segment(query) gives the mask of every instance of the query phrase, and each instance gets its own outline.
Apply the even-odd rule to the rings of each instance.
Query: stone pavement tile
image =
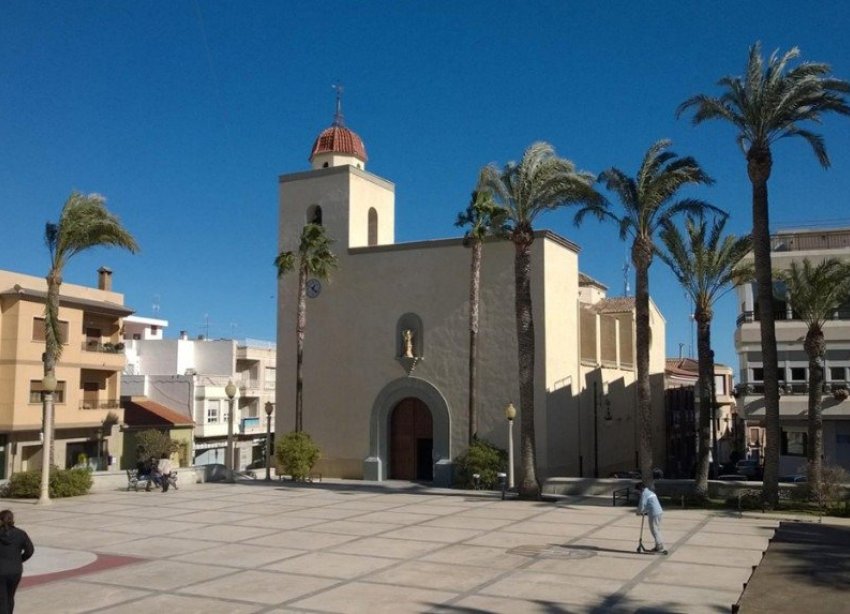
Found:
[[[106,552],[112,552],[111,548],[115,545],[134,540],[138,537],[124,533],[90,530],[72,530],[61,527],[52,527],[57,531],[48,537],[36,534],[30,534],[37,548],[39,543],[59,548],[100,550]]]
[[[218,524],[214,525],[204,526],[182,532],[179,537],[187,539],[197,539],[214,541],[237,542],[259,537],[273,533],[274,531],[268,528],[250,527],[235,525],[225,525]]]
[[[480,590],[478,594],[483,594],[534,600],[539,599],[563,603],[578,604],[599,603],[622,588],[624,582],[608,578],[593,577],[524,571],[516,571],[491,585]]]
[[[324,519],[333,520],[346,519],[351,517],[363,515],[363,511],[359,510],[345,509],[333,507],[320,507],[316,508],[305,508],[289,511],[287,515],[293,517],[302,517],[314,519]]]
[[[609,519],[593,513],[588,513],[584,510],[578,511],[562,509],[557,509],[539,515],[534,518],[534,522],[563,523],[593,525],[597,526],[605,523]]]
[[[203,550],[173,557],[169,560],[192,562],[202,561],[210,564],[241,568],[255,568],[271,563],[304,554],[308,551],[303,550],[274,547],[267,547],[245,544],[224,544]]]
[[[533,535],[556,541],[563,541],[567,538],[572,538],[586,534],[593,530],[591,526],[579,524],[556,523],[548,522],[537,522],[536,519],[526,522],[515,523],[505,529],[511,532]]]
[[[396,524],[355,522],[350,520],[337,520],[315,525],[310,527],[310,531],[330,533],[336,533],[348,535],[365,536],[373,535],[394,530],[402,527]]]
[[[142,520],[137,521],[133,520],[123,519],[121,524],[110,524],[108,530],[115,533],[121,533],[128,534],[132,536],[150,536],[152,531],[151,524]],[[177,521],[166,519],[158,519],[155,524],[156,528],[155,531],[157,535],[164,535],[178,533],[196,528],[198,524],[186,521]]]
[[[116,605],[120,603],[150,595],[150,591],[132,589],[121,586],[84,584],[77,581],[65,580],[45,584],[24,590],[19,590],[16,594],[16,611],[28,614],[73,614]]]
[[[111,503],[87,501],[73,506],[73,512],[79,514],[94,515],[100,517],[106,514],[110,514],[117,511],[135,508],[131,503]]]
[[[649,556],[655,555],[641,555],[635,552],[638,544],[637,533],[633,540],[619,540],[591,538],[583,538],[570,543],[569,546],[577,546],[597,549],[599,552],[604,552],[605,556],[612,557],[622,557],[629,558]]]
[[[151,536],[118,543],[101,545],[95,549],[101,552],[129,556],[136,556],[150,558],[164,558],[204,549],[216,545],[216,542],[182,539],[178,537],[160,536]],[[128,535],[122,535],[125,539]]]
[[[354,536],[314,532],[307,530],[296,531],[288,530],[244,542],[244,543],[263,546],[278,546],[312,551],[332,547],[356,539]]]
[[[520,533],[504,530],[499,530],[482,535],[468,540],[464,543],[469,545],[484,546],[498,546],[507,550],[519,546],[534,545],[559,544],[570,540],[565,538],[527,533]]]
[[[370,512],[359,516],[351,517],[350,521],[373,523],[373,522],[395,524],[404,526],[422,523],[438,517],[432,514],[421,514],[408,512],[402,513],[393,511],[386,511]]]
[[[169,590],[207,580],[234,572],[224,567],[166,560],[158,560],[126,566],[89,574],[83,579],[87,582],[112,584],[130,587],[142,587],[154,590]]]
[[[265,570],[332,578],[351,579],[398,563],[392,559],[357,555],[352,555],[328,552],[313,552],[291,559],[266,565],[263,569]]]
[[[415,526],[409,526],[385,533],[382,537],[394,539],[430,541],[444,543],[453,543],[466,540],[480,535],[482,531],[478,530]]]
[[[763,536],[742,535],[731,533],[703,532],[702,531],[689,537],[686,543],[690,545],[712,546],[742,549],[749,549],[762,551],[767,549],[769,537]]]
[[[640,536],[640,523],[639,521],[633,526],[608,526],[599,528],[588,535],[589,538],[600,539],[621,540],[625,541],[633,538],[636,546]],[[669,529],[662,520],[662,534],[665,545],[672,545],[687,535],[686,531]],[[644,546],[648,543],[654,544],[653,539],[649,530],[648,523],[644,524],[643,531]]]
[[[232,599],[273,605],[330,587],[336,584],[336,580],[306,576],[288,576],[279,572],[249,570],[240,572],[207,582],[180,589],[179,593],[224,599]]]
[[[762,560],[762,550],[725,548],[706,546],[695,546],[686,544],[676,548],[668,557],[670,561],[679,562],[700,563],[708,565],[719,565],[731,567],[742,567],[750,569]]]
[[[333,547],[331,551],[350,554],[378,556],[399,559],[413,558],[442,547],[443,543],[411,540],[389,539],[382,537],[366,537],[337,546]]]
[[[749,535],[763,537],[769,540],[775,533],[777,527],[767,524],[739,523],[709,521],[702,529],[703,532],[712,533],[729,533],[739,535]]]
[[[451,516],[440,516],[428,521],[422,522],[421,526],[430,527],[458,528],[463,529],[471,529],[491,531],[514,523],[514,520],[501,520],[492,518],[472,517],[465,515],[455,515]]]
[[[261,493],[249,493],[241,492],[241,493],[224,496],[218,498],[217,501],[228,503],[232,505],[236,505],[245,506],[245,508],[252,511],[252,504],[259,504],[268,503],[271,498],[269,494]]]
[[[262,610],[265,606],[254,604],[250,604],[191,596],[168,594],[157,594],[157,595],[122,604],[113,608],[99,610],[97,614],[149,614],[153,612],[178,612],[182,614],[249,614]]]
[[[188,519],[194,512],[190,510],[174,508],[167,506],[145,505],[141,505],[130,509],[114,512],[114,515],[128,518],[128,522],[140,519],[149,520],[169,518],[170,519],[177,518],[184,516]],[[142,493],[144,494],[151,495],[151,493]]]
[[[709,589],[688,587],[671,584],[665,584],[642,582],[633,587],[626,594],[624,600],[632,607],[632,611],[663,612],[671,612],[691,614],[717,614],[721,612],[729,612],[732,604],[737,602],[741,591],[730,591],[718,588]]]
[[[450,569],[444,564],[421,561],[408,561],[370,575],[367,581],[415,588],[424,586],[430,589],[458,592],[467,592],[491,581],[505,571],[503,570],[484,567],[466,566],[461,569],[455,568]]]
[[[643,583],[654,583],[673,584],[684,587],[692,587],[709,589],[719,586],[730,588],[742,587],[751,574],[751,568],[728,567],[713,565],[704,565],[672,561],[666,557],[661,559],[659,564],[648,571],[643,578]]]
[[[392,511],[399,513],[404,513],[413,512],[419,514],[427,514],[435,516],[442,516],[460,513],[470,511],[467,507],[437,504],[426,504],[424,505],[416,504],[396,508]]]
[[[174,510],[199,510],[208,511],[225,509],[237,506],[239,504],[229,500],[223,500],[219,498],[210,500],[198,499],[182,499],[176,502],[169,502]],[[251,513],[255,513],[252,505],[250,508],[245,509]]]
[[[572,603],[561,603],[539,599],[531,600],[514,599],[507,597],[500,597],[480,595],[473,595],[447,605],[435,607],[431,612],[435,614],[481,613],[496,614],[546,614],[561,613],[566,614],[580,611]],[[588,608],[581,611],[601,611]],[[605,609],[606,613],[611,611]]]
[[[103,516],[92,514],[66,514],[59,518],[56,518],[50,521],[50,526],[63,527],[73,529],[92,529],[105,528],[120,527],[128,522],[126,518]]]
[[[241,520],[238,524],[242,526],[264,527],[283,530],[288,529],[297,529],[323,523],[326,519],[321,519],[289,516],[286,512],[279,511],[277,515],[268,515],[256,516]]]
[[[394,614],[417,613],[429,611],[434,607],[456,597],[455,593],[417,588],[404,587],[358,582],[352,582],[290,604],[295,608],[352,614]]]
[[[614,580],[628,581],[643,571],[654,562],[654,558],[649,556],[637,556],[630,558],[600,555],[582,559],[575,558],[540,558],[524,569],[530,571],[591,577],[602,577]]]
[[[387,503],[375,501],[368,499],[361,499],[359,500],[349,500],[341,502],[337,507],[341,509],[359,510],[365,512],[383,510],[387,509]]]
[[[273,502],[266,502],[264,503],[255,503],[246,508],[243,508],[238,505],[233,505],[225,509],[228,511],[236,511],[241,510],[248,513],[253,517],[257,517],[261,518],[265,516],[284,513],[294,508],[284,507]]]
[[[469,517],[476,517],[517,520],[517,521],[526,519],[540,514],[541,510],[524,507],[512,507],[511,503],[503,502],[499,502],[504,505],[494,505],[486,507],[476,508],[465,512],[464,516]]]
[[[500,547],[471,546],[464,544],[462,545],[452,545],[435,551],[420,558],[419,560],[453,565],[468,565],[486,567],[503,570],[516,568],[531,561],[528,557],[512,554]],[[458,573],[463,573],[463,569],[456,568]]]
[[[191,520],[197,524],[221,524],[225,525],[236,524],[250,516],[250,510],[233,511],[211,510],[209,511],[191,512]],[[186,518],[178,518],[183,521]]]

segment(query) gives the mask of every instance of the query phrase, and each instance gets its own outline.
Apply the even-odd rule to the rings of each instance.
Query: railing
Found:
[[[764,394],[765,386],[763,382],[750,382],[752,383],[741,384],[736,386],[733,392],[733,396],[737,397],[743,395],[760,395]],[[809,385],[805,382],[797,382],[793,383],[779,382],[779,389],[780,395],[789,395],[808,394],[809,390]],[[847,385],[845,381],[825,381],[823,387],[823,395],[832,393],[837,390],[846,389]]]
[[[246,431],[251,428],[256,428],[262,426],[260,417],[251,417],[249,418],[242,418],[240,426],[240,430],[243,434]]]
[[[256,389],[260,388],[260,384],[259,380],[255,379],[242,379],[239,384],[240,389]]]
[[[108,399],[106,400],[84,400],[80,401],[79,408],[83,410],[115,409],[120,408],[120,401],[117,399]]]
[[[124,343],[112,343],[110,342],[102,343],[98,341],[89,340],[82,342],[82,350],[92,352],[111,353],[115,354],[123,352],[125,347]]]

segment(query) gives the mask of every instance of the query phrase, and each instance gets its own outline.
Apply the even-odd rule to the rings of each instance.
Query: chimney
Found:
[[[111,291],[112,285],[112,270],[107,267],[103,266],[98,269],[98,290]]]
[[[187,331],[183,330],[181,330],[179,336],[180,339],[183,340],[188,340],[188,335]]]

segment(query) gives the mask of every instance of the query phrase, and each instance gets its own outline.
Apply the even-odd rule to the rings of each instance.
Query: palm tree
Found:
[[[649,269],[656,251],[653,238],[664,223],[681,213],[700,213],[707,209],[718,210],[705,202],[694,199],[673,200],[681,188],[689,184],[711,184],[712,180],[692,157],[680,157],[669,151],[670,141],[661,139],[649,148],[635,177],[630,177],[617,168],[611,168],[600,174],[599,181],[617,195],[623,207],[622,215],[613,214],[607,201],[584,208],[576,214],[576,223],[580,224],[586,215],[593,215],[600,219],[609,219],[618,225],[621,240],[632,237],[631,256],[636,278],[635,289],[637,400],[640,428],[640,466],[643,482],[653,484],[650,375],[649,369],[650,330],[649,315]]]
[[[50,268],[46,278],[47,292],[45,311],[45,351],[43,355],[44,374],[55,379],[55,368],[62,354],[61,323],[59,317],[59,300],[64,268],[74,255],[94,247],[105,246],[119,247],[134,253],[139,249],[135,240],[115,216],[106,209],[104,197],[98,194],[83,194],[73,191],[62,208],[58,223],[48,222],[45,228],[45,240],[50,256]],[[45,425],[43,463],[47,466],[52,463],[53,453],[52,442],[52,411],[48,411],[51,415],[44,415]],[[42,499],[49,500],[48,490],[49,470],[42,469]]]
[[[314,223],[307,223],[302,230],[297,254],[291,251],[282,252],[275,258],[279,278],[298,266],[298,297],[296,335],[297,341],[295,427],[296,432],[303,431],[303,350],[306,325],[306,315],[307,281],[310,276],[323,281],[329,278],[330,274],[337,266],[337,259],[329,247],[333,242],[327,235],[324,227]]]
[[[698,433],[698,457],[695,488],[698,497],[707,498],[708,492],[710,432],[714,421],[714,411],[716,407],[715,388],[709,384],[714,381],[714,355],[711,345],[711,327],[714,303],[736,285],[752,276],[751,266],[740,263],[752,248],[751,237],[722,236],[728,218],[721,216],[715,217],[709,232],[707,220],[689,215],[685,221],[686,238],[674,224],[666,222],[659,236],[667,250],[659,252],[659,256],[670,268],[695,305],[694,316],[697,326],[697,339],[700,407]]]
[[[472,199],[466,210],[458,214],[456,227],[468,227],[465,236],[464,244],[471,247],[472,257],[471,256],[469,333],[468,416],[468,444],[472,444],[477,435],[477,345],[479,325],[480,290],[480,275],[483,243],[487,236],[499,232],[505,210],[494,204],[491,194],[484,190],[477,190],[472,193]]]
[[[724,92],[717,98],[698,94],[678,106],[677,117],[694,108],[693,123],[698,124],[708,120],[720,119],[732,124],[738,132],[737,141],[746,158],[748,174],[752,187],[752,232],[763,360],[766,440],[763,494],[765,501],[774,507],[778,502],[779,445],[780,441],[778,367],[773,299],[767,183],[772,169],[771,145],[780,138],[799,137],[808,142],[822,166],[827,169],[830,163],[822,136],[799,127],[801,123],[808,121],[820,122],[824,114],[832,112],[848,115],[850,110],[843,94],[850,91],[850,83],[829,76],[830,68],[827,64],[804,62],[789,68],[789,63],[800,55],[796,46],[781,56],[775,51],[769,58],[766,67],[759,42],[750,47],[745,76],[727,76],[718,81]]]
[[[793,261],[789,269],[775,272],[776,277],[785,283],[788,302],[808,328],[804,343],[804,347],[809,361],[808,388],[809,400],[808,413],[807,480],[814,494],[820,493],[822,486],[823,436],[822,406],[821,401],[824,379],[825,340],[823,327],[826,321],[832,317],[835,311],[850,295],[850,266],[830,257],[815,266],[806,258],[801,265]]]
[[[502,170],[491,164],[482,169],[479,184],[481,189],[489,190],[497,204],[505,209],[506,236],[513,242],[515,249],[515,305],[518,349],[518,371],[520,402],[520,446],[522,470],[518,491],[522,498],[538,498],[540,491],[536,469],[536,450],[534,428],[534,379],[535,343],[531,291],[531,247],[534,240],[533,224],[538,215],[565,205],[589,205],[601,202],[601,197],[594,188],[594,178],[592,174],[576,170],[575,165],[569,160],[557,157],[552,146],[544,142],[537,142],[529,146],[519,163],[509,162]]]

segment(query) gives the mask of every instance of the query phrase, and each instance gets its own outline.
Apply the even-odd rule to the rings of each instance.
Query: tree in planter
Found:
[[[506,470],[508,456],[506,451],[497,447],[486,440],[476,438],[466,451],[456,458],[455,463],[456,478],[455,483],[462,488],[472,488],[479,486],[486,488],[494,488],[498,483],[498,473]],[[475,474],[479,476],[476,484]]]
[[[136,437],[137,449],[137,460],[145,461],[151,458],[158,459],[164,454],[169,456],[180,449],[180,442],[171,438],[167,433],[154,429],[150,429],[138,433]]]
[[[278,464],[283,474],[289,474],[293,481],[302,481],[309,477],[311,471],[320,457],[320,451],[318,446],[307,433],[301,431],[287,433],[276,445],[275,454]]]

